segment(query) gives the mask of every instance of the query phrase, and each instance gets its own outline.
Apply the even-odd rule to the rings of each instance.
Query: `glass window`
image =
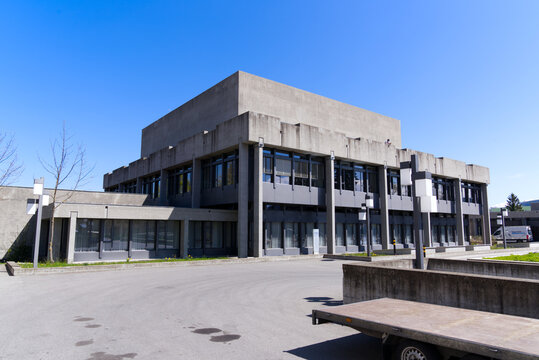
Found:
[[[336,246],[345,246],[344,228],[344,224],[342,223],[337,223],[335,227],[335,242]]]
[[[309,169],[308,171],[309,163],[306,161],[300,161],[296,160],[294,163],[295,171],[294,175],[295,177],[295,185],[306,186],[310,185],[309,184]]]
[[[159,249],[179,249],[179,221],[157,221],[157,241]]]
[[[365,192],[365,170],[363,166],[357,165],[354,168],[355,189],[356,190],[354,191]]]
[[[189,235],[189,247],[195,249],[201,249],[202,247],[202,222],[200,221],[190,221],[189,224],[190,228]]]
[[[236,223],[232,222],[224,222],[224,227],[223,231],[224,231],[223,235],[224,245],[225,248],[235,248],[236,246]]]
[[[375,244],[381,244],[381,235],[380,237],[381,232],[380,228],[380,224],[371,224],[371,229],[372,243]]]
[[[324,223],[318,223],[319,235],[320,246],[327,246],[326,228],[326,224]]]
[[[307,247],[313,247],[313,235],[314,223],[302,223],[302,235],[303,233],[302,240],[302,247],[306,248]]]
[[[433,224],[431,229],[432,242],[439,242],[439,235],[438,237],[439,226]]]
[[[325,179],[324,172],[324,165],[320,162],[314,162],[314,160],[311,164],[311,168],[312,184],[313,187],[318,187],[322,188],[325,187],[324,180]]]
[[[378,193],[378,177],[375,169],[373,168],[368,168],[367,175],[367,181],[368,187],[367,192],[374,193]]]
[[[357,245],[356,226],[355,224],[346,224],[346,245],[349,246],[353,245]]]
[[[343,178],[343,183],[344,181],[343,188],[344,190],[348,190],[353,191],[354,189],[354,181],[355,183],[354,176],[354,171],[351,169],[347,168],[343,168],[342,172]]]
[[[211,248],[212,246],[211,239],[212,241],[212,223],[208,221],[204,221],[203,224],[203,240],[204,248]]]
[[[155,243],[155,221],[139,220],[132,220],[132,235],[131,237],[132,249],[137,250],[153,250]]]
[[[270,182],[272,181],[273,167],[273,160],[272,155],[267,156],[269,155],[264,154],[264,173],[263,180],[266,182]]]
[[[214,172],[214,187],[218,188],[223,186],[223,165],[221,164],[217,164],[213,166]]]
[[[267,222],[266,225],[266,248],[282,248],[282,226],[280,222]]]
[[[104,228],[103,245],[103,251],[128,251],[129,220],[105,220]]]
[[[446,233],[446,227],[445,225],[441,225],[440,228],[440,241],[441,243],[445,243],[447,242]]]
[[[298,248],[299,246],[299,230],[298,223],[285,222],[284,225],[284,242],[285,248]]]
[[[77,220],[76,226],[75,245],[75,251],[80,252],[95,252],[99,251],[100,225],[100,220],[96,219],[86,219],[82,218]]]
[[[403,240],[401,232],[401,225],[399,224],[393,224],[392,227],[393,231],[392,232],[392,240],[395,240],[397,244],[403,244]]]
[[[367,242],[367,229],[366,222],[361,222],[359,225],[359,233],[360,245],[362,246],[366,246]]]
[[[291,172],[291,159],[276,158],[275,163],[276,161],[276,172],[275,181],[276,183],[285,184],[290,184]]]
[[[404,233],[405,231],[404,237],[405,243],[410,244],[414,242],[413,239],[413,228],[411,224],[407,224],[405,225],[404,226]]]

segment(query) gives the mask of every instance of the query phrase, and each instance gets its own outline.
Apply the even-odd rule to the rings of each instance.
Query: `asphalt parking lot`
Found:
[[[103,360],[145,359],[380,359],[380,342],[347,328],[332,324],[312,326],[310,315],[312,309],[342,304],[342,261],[310,259],[304,260],[163,268],[145,268],[119,271],[10,277],[3,274],[0,278],[0,359],[80,359]]]

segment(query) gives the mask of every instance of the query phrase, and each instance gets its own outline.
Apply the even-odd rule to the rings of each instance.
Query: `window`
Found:
[[[481,204],[481,188],[479,184],[475,184],[463,182],[461,187],[462,191],[462,201],[472,203]]]
[[[327,246],[326,228],[326,224],[324,223],[318,223],[319,235],[320,246]]]
[[[76,226],[75,245],[75,252],[95,252],[99,251],[99,243],[100,235],[101,221],[97,219],[86,219],[82,218],[77,220]]]
[[[131,237],[132,249],[137,250],[154,250],[155,246],[155,221],[141,220],[132,220],[132,235]]]
[[[105,220],[104,228],[103,245],[103,251],[128,251],[129,220]]]
[[[318,187],[322,188],[325,187],[325,182],[324,165],[322,161],[318,161],[313,159],[311,159],[311,175],[312,181],[311,185],[314,187]]]
[[[192,166],[188,165],[170,170],[169,174],[168,193],[170,197],[179,195],[191,192]]]
[[[344,228],[344,224],[342,223],[337,223],[335,226],[335,242],[336,246],[345,246]]]
[[[152,198],[154,199],[159,197],[160,193],[160,176],[158,175],[152,175],[154,176],[150,176],[143,178],[142,183],[142,192],[143,194],[147,194]]]
[[[433,188],[433,195],[439,200],[448,200],[453,201],[454,197],[453,182],[448,179],[434,177],[432,178]]]
[[[381,225],[379,224],[371,224],[371,229],[372,243],[375,244],[381,244],[381,235],[380,237],[381,231]]]
[[[354,174],[354,170],[350,163],[341,163],[342,180],[343,184],[343,189],[353,191],[355,186],[354,183],[355,183]]]
[[[291,160],[288,154],[280,152],[276,152],[275,165],[276,163],[275,183],[284,184],[291,184],[292,169]]]
[[[349,246],[353,245],[357,245],[356,225],[356,224],[347,223],[346,226],[346,245]]]
[[[301,223],[301,227],[302,239],[301,245],[303,248],[312,247],[313,247],[313,235],[314,223]]]
[[[273,155],[272,155],[270,150],[264,150],[263,164],[264,168],[263,179],[264,182],[272,182],[273,168]]]
[[[309,186],[309,162],[304,156],[294,155],[294,184],[302,186]]]
[[[391,195],[400,195],[400,173],[394,170],[387,170],[387,180],[388,194]]]
[[[179,249],[179,221],[157,221],[157,241],[158,249]]]
[[[366,185],[365,180],[366,177],[365,170],[364,166],[359,165],[355,165],[354,168],[355,191],[361,192],[365,192]]]
[[[411,224],[405,224],[404,227],[404,239],[406,244],[410,244],[414,242],[413,239],[413,229]]]
[[[367,167],[367,183],[368,185],[367,192],[372,193],[378,193],[378,178],[376,168],[372,167]]]
[[[277,248],[282,248],[282,230],[280,222],[265,222],[265,243],[266,249]]]
[[[284,244],[285,248],[298,248],[299,246],[299,228],[298,223],[286,222],[284,224]]]

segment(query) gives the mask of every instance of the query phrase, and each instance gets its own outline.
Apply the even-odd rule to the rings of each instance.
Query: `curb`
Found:
[[[415,259],[415,254],[405,255],[398,255],[376,256],[372,257],[364,256],[340,255],[336,255],[326,254],[325,253],[324,258],[338,260],[362,261],[365,262],[376,262],[391,261],[398,260]]]
[[[272,256],[257,258],[233,258],[227,259],[205,260],[180,261],[170,262],[138,263],[135,261],[123,264],[99,265],[88,265],[40,268],[36,269],[32,268],[22,268],[17,263],[9,261],[6,264],[9,275],[14,276],[39,275],[52,274],[109,271],[127,270],[141,268],[166,268],[190,266],[219,265],[232,264],[255,263],[283,261],[292,261],[305,260],[322,259],[322,255],[299,255],[297,256]]]

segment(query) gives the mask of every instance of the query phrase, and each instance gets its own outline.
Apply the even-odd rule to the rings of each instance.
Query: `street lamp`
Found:
[[[370,226],[370,211],[374,206],[374,200],[372,196],[366,195],[365,199],[365,203],[363,203],[360,209],[359,214],[359,220],[366,221],[367,233],[367,256],[371,256],[372,242],[372,236]]]
[[[41,227],[42,216],[42,212],[43,206],[47,206],[49,203],[49,195],[44,192],[44,178],[42,177],[34,180],[33,194],[39,196],[37,213],[35,241],[34,249],[33,268],[36,269],[37,267],[39,251],[39,246]],[[35,212],[35,207],[29,210],[29,214]]]
[[[424,171],[418,171],[419,165],[419,161],[416,155],[411,155],[411,161],[407,162],[401,162],[400,166],[401,184],[407,186],[412,185],[412,192],[414,227],[414,241],[416,253],[416,258],[415,267],[419,269],[424,269],[423,256],[423,236],[425,229],[423,228],[422,213],[426,213],[437,212],[437,199],[433,196],[432,189],[432,176],[430,172]]]
[[[505,230],[505,217],[509,216],[508,215],[508,211],[506,209],[502,208],[500,210],[500,215],[497,216],[497,224],[502,226],[503,241],[504,249],[508,248],[507,247],[506,237]]]

